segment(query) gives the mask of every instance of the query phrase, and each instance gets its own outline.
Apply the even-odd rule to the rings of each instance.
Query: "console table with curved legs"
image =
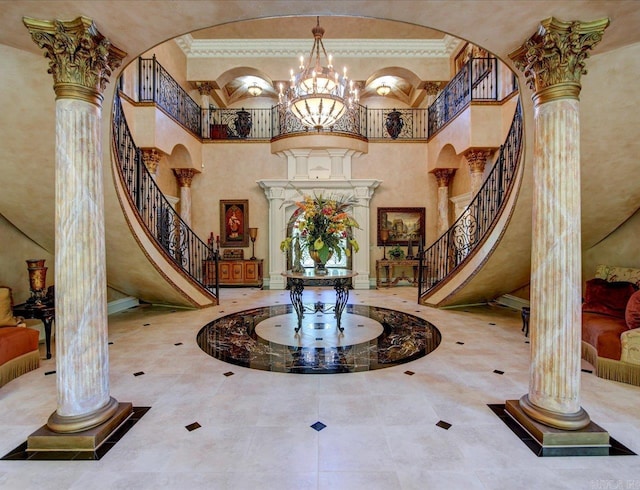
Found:
[[[332,307],[337,323],[337,327],[341,333],[344,329],[341,324],[341,319],[343,311],[347,304],[349,296],[349,280],[353,277],[357,275],[357,272],[343,269],[328,269],[328,273],[323,275],[317,275],[314,269],[309,268],[303,273],[296,273],[288,271],[281,274],[288,279],[287,280],[290,286],[290,297],[293,308],[297,316],[297,326],[295,330],[296,334],[301,329],[305,311],[328,313]],[[335,305],[326,306],[323,302],[314,303],[313,308],[305,307],[302,300],[304,288],[304,283],[309,280],[313,280],[317,282],[323,282],[332,283],[336,294],[336,300]]]

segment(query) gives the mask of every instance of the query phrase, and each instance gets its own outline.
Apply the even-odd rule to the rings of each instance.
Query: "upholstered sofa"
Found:
[[[0,286],[0,387],[19,376],[39,367],[40,358],[39,347],[39,331],[26,327],[19,317],[13,317],[11,288]]]
[[[582,357],[594,366],[598,377],[640,386],[640,269],[633,269],[617,267],[598,266],[595,278],[587,281],[582,309]]]

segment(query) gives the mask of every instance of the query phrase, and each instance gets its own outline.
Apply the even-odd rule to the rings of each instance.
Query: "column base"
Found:
[[[581,408],[578,412],[569,414],[563,414],[547,410],[532,403],[529,399],[528,395],[523,395],[519,402],[520,407],[530,418],[550,427],[562,430],[567,430],[569,431],[582,429],[588,426],[590,422],[590,418],[585,410]]]
[[[609,456],[610,444],[610,438],[607,431],[591,421],[586,427],[575,430],[565,430],[551,427],[531,418],[522,408],[519,400],[506,400],[505,405],[505,412],[528,433],[541,447],[541,456]]]
[[[117,406],[115,411],[111,417],[99,425],[89,429],[71,433],[62,433],[51,430],[47,424],[43,426],[28,437],[27,444],[27,452],[44,451],[70,452],[87,451],[94,451],[133,414],[133,410],[132,403],[128,402],[120,403],[116,402]]]

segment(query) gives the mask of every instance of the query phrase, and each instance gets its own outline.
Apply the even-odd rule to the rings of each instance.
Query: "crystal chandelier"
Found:
[[[358,101],[358,91],[353,87],[353,82],[347,79],[345,66],[342,74],[338,73],[333,67],[331,55],[327,55],[322,39],[325,31],[320,25],[318,16],[317,24],[312,30],[314,41],[308,60],[304,64],[304,56],[300,58],[299,72],[295,74],[291,69],[291,79],[289,88],[285,92],[281,83],[279,92],[280,103],[286,103],[288,108],[301,122],[305,126],[319,130],[333,126],[345,113],[346,109]],[[320,59],[322,53],[327,61],[327,66],[322,66]]]

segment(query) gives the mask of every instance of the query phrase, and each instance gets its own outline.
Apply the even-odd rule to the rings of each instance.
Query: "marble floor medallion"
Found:
[[[407,313],[375,306],[357,305],[347,305],[342,317],[343,333],[338,330],[334,316],[331,312],[314,311],[314,305],[305,304],[306,312],[299,332],[295,332],[297,317],[291,305],[282,305],[253,308],[219,318],[204,326],[197,335],[197,342],[201,349],[212,357],[240,366],[268,371],[307,374],[342,373],[366,371],[385,368],[408,362],[424,356],[433,351],[441,342],[441,335],[437,328],[427,321]]]

